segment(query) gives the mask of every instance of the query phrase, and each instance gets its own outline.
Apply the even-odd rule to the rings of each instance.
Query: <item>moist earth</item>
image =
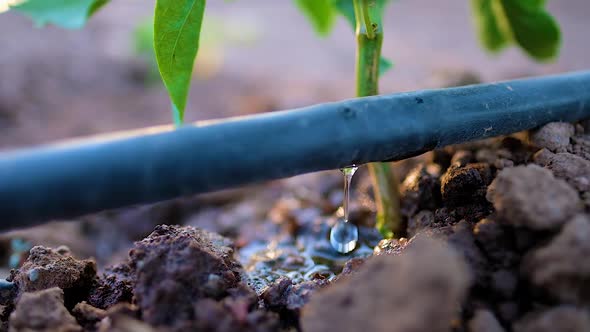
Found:
[[[357,173],[350,220],[361,227],[362,245],[350,256],[330,255],[326,234],[329,225],[339,216],[342,178],[327,176],[308,187],[286,185],[277,199],[275,191],[261,199],[228,207],[221,218],[214,209],[204,209],[187,223],[201,226],[213,217],[223,221],[223,235],[192,226],[160,225],[141,241],[135,242],[125,258],[101,269],[93,259],[77,259],[67,247],[34,246],[5,281],[0,282],[1,329],[11,331],[350,331],[590,331],[590,170],[590,129],[577,124],[552,123],[530,132],[445,148],[399,164],[396,170],[401,181],[401,211],[406,231],[395,239],[381,239],[373,233],[375,208],[366,171]],[[243,231],[232,223],[243,223],[262,214],[251,206],[261,206],[268,221],[264,227]],[[254,250],[260,241],[264,250]]]

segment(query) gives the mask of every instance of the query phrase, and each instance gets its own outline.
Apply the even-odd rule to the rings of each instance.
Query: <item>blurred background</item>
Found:
[[[67,138],[172,123],[168,96],[159,79],[153,56],[151,23],[154,1],[133,0],[113,1],[92,17],[85,29],[65,30],[50,26],[38,30],[27,17],[11,12],[0,14],[0,150],[36,145]],[[354,97],[354,60],[356,43],[352,31],[342,18],[329,38],[318,38],[307,20],[290,1],[264,0],[233,1],[209,1],[186,117],[191,121],[265,112]],[[590,69],[590,45],[588,41],[590,0],[549,1],[549,8],[560,24],[563,37],[561,54],[554,63],[538,64],[514,47],[498,55],[487,54],[479,45],[471,19],[469,1],[402,0],[391,3],[385,18],[383,55],[394,62],[394,67],[381,78],[381,94]],[[78,218],[79,223],[60,223],[3,235],[0,239],[0,262],[16,268],[32,244],[54,245],[66,244],[79,256],[95,256],[102,265],[121,259],[133,241],[145,236],[159,223],[178,223],[196,225],[232,237],[240,247],[258,237],[264,240],[269,231],[260,231],[258,227],[271,227],[274,216],[294,209],[291,196],[311,197],[309,205],[314,218],[326,212],[317,212],[319,204],[313,193],[329,188],[331,204],[327,210],[331,213],[342,201],[342,176],[336,171],[321,176],[316,174],[241,190],[114,211]],[[358,180],[361,186],[370,187],[367,181]]]
[[[38,30],[27,17],[8,12],[0,15],[0,149],[27,146],[70,137],[171,123],[168,97],[158,77],[151,49],[151,19],[154,1],[127,0],[113,1],[102,10],[82,30],[65,30],[50,26]],[[351,29],[342,18],[333,33],[327,38],[318,38],[308,22],[291,1],[251,0],[233,2],[209,1],[203,31],[203,37],[186,115],[187,121],[225,117],[298,107],[320,102],[354,97],[354,65],[355,43]],[[562,51],[558,61],[548,64],[536,64],[515,47],[499,55],[486,54],[479,45],[471,20],[469,1],[412,0],[395,2],[390,5],[385,20],[385,37],[383,54],[394,62],[395,67],[384,75],[381,82],[381,93],[386,93],[569,71],[590,68],[590,46],[588,42],[590,3],[586,0],[550,1],[549,8],[561,25],[563,36]]]

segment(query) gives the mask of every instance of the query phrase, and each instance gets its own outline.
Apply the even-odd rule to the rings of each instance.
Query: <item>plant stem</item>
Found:
[[[354,6],[356,17],[356,35],[357,43],[356,66],[356,93],[359,98],[378,94],[379,66],[383,38],[382,27],[371,21],[367,0],[354,0]],[[388,237],[399,236],[402,230],[400,211],[399,194],[397,180],[387,163],[372,163],[368,165],[374,192],[377,209],[377,227],[383,236]]]

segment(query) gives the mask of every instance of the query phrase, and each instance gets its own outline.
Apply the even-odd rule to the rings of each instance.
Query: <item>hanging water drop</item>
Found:
[[[339,252],[345,254],[355,249],[358,239],[358,230],[357,226],[349,222],[349,215],[350,185],[352,178],[358,167],[354,165],[352,166],[341,169],[344,176],[344,185],[343,214],[343,219],[339,219],[330,231],[330,242],[333,248]]]

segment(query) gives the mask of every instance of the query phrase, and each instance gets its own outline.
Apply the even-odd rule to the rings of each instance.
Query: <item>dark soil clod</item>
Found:
[[[191,227],[182,227],[161,225],[156,227],[153,233],[143,240],[136,243],[134,248],[130,252],[130,266],[135,276],[134,295],[144,320],[156,326],[160,325],[169,326],[182,325],[195,319],[195,305],[199,299],[206,298],[220,299],[227,296],[229,289],[237,287],[241,279],[241,267],[233,257],[233,249],[229,240],[218,235]]]
[[[133,293],[134,275],[131,267],[127,264],[120,264],[107,268],[103,274],[94,284],[90,291],[88,302],[97,308],[106,309],[118,303],[124,302],[131,303],[133,298]]]
[[[412,215],[421,210],[428,209],[434,209],[440,202],[440,181],[437,175],[427,169],[425,166],[421,165],[409,172],[400,188],[402,213],[407,216]]]
[[[467,202],[476,201],[485,197],[487,186],[492,181],[492,172],[488,164],[483,163],[467,164],[463,166],[452,165],[441,178],[441,192],[443,201],[449,204],[461,205]]]

